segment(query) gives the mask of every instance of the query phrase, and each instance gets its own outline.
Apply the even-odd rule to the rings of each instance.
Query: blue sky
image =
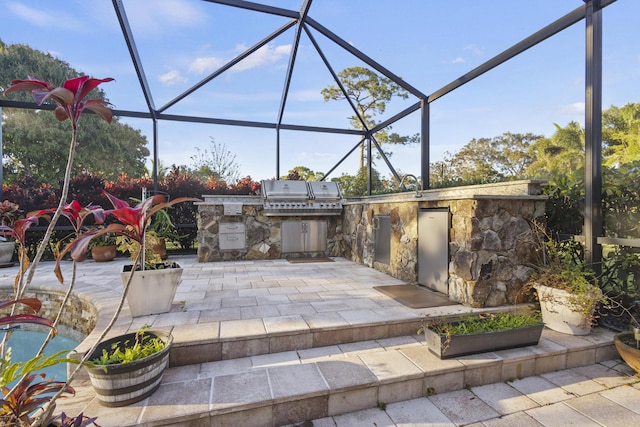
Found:
[[[424,93],[432,93],[584,3],[580,0],[493,0],[486,2],[471,0],[314,0],[308,15]],[[555,123],[563,126],[572,121],[584,122],[584,22],[579,23],[431,104],[431,162],[441,160],[447,151],[454,152],[474,138],[494,137],[506,132],[531,132],[551,137]],[[286,23],[289,19],[221,6],[198,0],[123,0],[156,106],[162,106],[245,49]],[[145,111],[146,106],[110,0],[0,0],[2,19],[0,38],[7,44],[20,43],[51,53],[81,72],[97,77],[114,77],[116,81],[102,86],[117,109]],[[173,107],[166,113],[271,122],[276,121],[294,30],[290,29],[259,51]],[[196,148],[208,149],[211,137],[235,154],[242,174],[257,180],[275,177],[275,130],[159,122],[159,157],[164,164],[190,164]],[[639,32],[640,0],[619,0],[604,10],[603,107],[640,101],[640,59]],[[306,35],[301,41],[283,123],[346,128],[351,113],[347,103],[324,102],[319,91],[334,83]],[[353,136],[292,132],[281,132],[280,174],[300,164],[322,173],[332,167],[358,142]],[[420,146],[394,147],[391,161],[400,172],[420,174]],[[317,40],[336,71],[362,63],[314,31]],[[419,132],[419,114],[415,113],[394,125],[393,131],[407,135]],[[142,131],[151,142],[151,124],[145,120],[122,118],[124,122]],[[418,101],[412,97],[405,101],[393,100],[381,120]],[[260,0],[266,4],[299,11],[300,0]],[[356,172],[357,158],[354,153],[333,175]],[[379,161],[377,167],[383,176],[391,175],[385,165]]]

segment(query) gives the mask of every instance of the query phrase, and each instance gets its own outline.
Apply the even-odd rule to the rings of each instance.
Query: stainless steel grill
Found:
[[[338,215],[342,214],[342,196],[339,188],[335,182],[316,182],[296,181],[262,180],[262,188],[264,215],[271,216],[305,216]]]

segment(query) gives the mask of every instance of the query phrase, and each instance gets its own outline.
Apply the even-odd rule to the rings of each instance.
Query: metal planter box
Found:
[[[485,352],[501,350],[538,344],[544,324],[542,324],[500,331],[461,335],[453,335],[449,337],[438,334],[431,329],[425,327],[424,331],[426,343],[430,351],[441,359],[446,359],[461,356]]]

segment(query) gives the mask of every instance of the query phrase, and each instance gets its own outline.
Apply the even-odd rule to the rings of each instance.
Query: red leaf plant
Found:
[[[108,233],[119,234],[139,244],[140,252],[145,239],[145,232],[154,214],[159,211],[181,202],[193,201],[195,202],[200,201],[200,199],[189,197],[180,197],[167,202],[163,195],[156,195],[141,202],[132,207],[129,203],[114,196],[103,190],[103,195],[108,198],[113,205],[115,209],[105,211],[105,215],[113,215],[120,223],[109,224],[107,227],[85,233],[77,238],[62,251],[58,257],[58,263],[62,256],[69,252],[73,260],[80,262],[86,259],[90,241],[95,237]],[[140,253],[131,258],[137,259]]]
[[[81,113],[88,108],[110,124],[112,120],[112,111],[108,107],[110,103],[101,99],[84,99],[102,83],[113,81],[113,78],[98,79],[87,76],[82,76],[66,80],[61,87],[55,87],[49,83],[30,77],[26,80],[12,80],[11,84],[4,92],[5,96],[14,92],[28,90],[37,104],[41,105],[47,100],[53,101],[57,106],[54,112],[56,117],[60,121],[70,120],[72,132],[67,162],[59,204],[56,209],[35,256],[28,274],[27,281],[27,287],[32,279],[36,268],[45,251],[54,228],[66,202],[69,191],[70,176],[76,147],[78,124]]]
[[[113,81],[113,78],[98,79],[87,76],[83,76],[67,80],[64,82],[62,87],[55,87],[48,83],[29,76],[28,80],[12,80],[10,85],[5,91],[5,95],[15,91],[30,90],[34,100],[38,105],[42,105],[45,100],[50,99],[56,103],[57,107],[54,112],[56,117],[59,121],[64,121],[70,119],[73,130],[77,129],[78,121],[82,112],[85,108],[94,112],[110,124],[112,120],[112,111],[107,106],[109,103],[100,99],[83,100],[90,92],[102,83]]]

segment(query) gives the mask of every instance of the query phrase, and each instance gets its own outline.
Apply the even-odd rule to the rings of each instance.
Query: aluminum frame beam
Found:
[[[587,0],[585,8],[586,15],[585,42],[586,49],[585,80],[585,206],[583,231],[585,248],[585,264],[592,266],[597,276],[601,271],[602,248],[596,239],[603,234],[602,207],[602,48],[602,12],[600,0]]]

